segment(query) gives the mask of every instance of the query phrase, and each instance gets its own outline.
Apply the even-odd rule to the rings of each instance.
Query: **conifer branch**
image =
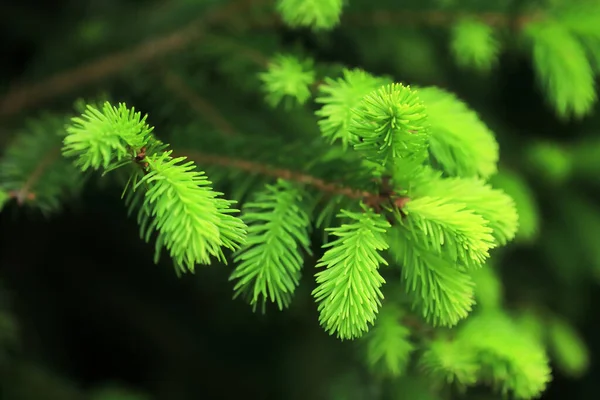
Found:
[[[29,120],[25,128],[6,149],[0,162],[0,190],[4,192],[7,200],[14,199],[18,206],[30,205],[46,214],[60,208],[61,200],[77,193],[82,186],[85,176],[68,162],[60,157],[60,144],[64,134],[64,118],[50,115],[44,115],[36,119]]]
[[[317,177],[283,168],[279,168],[251,161],[204,153],[191,150],[186,151],[181,151],[185,156],[199,164],[209,164],[238,169],[246,171],[251,173],[292,181],[314,187],[319,191],[333,195],[340,195],[352,199],[362,200],[368,205],[376,209],[380,208],[380,206],[392,199],[395,205],[400,209],[409,201],[409,197],[396,196],[388,194],[374,193],[343,186],[334,182],[329,182]]]

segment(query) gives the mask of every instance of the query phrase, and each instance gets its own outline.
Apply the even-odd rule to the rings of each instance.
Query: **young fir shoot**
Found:
[[[67,129],[68,134],[64,139],[63,154],[67,157],[75,157],[75,164],[83,171],[90,169],[108,171],[128,164],[139,168],[131,173],[135,183],[128,187],[134,192],[144,193],[140,213],[153,220],[142,225],[142,231],[147,239],[151,231],[158,231],[156,242],[157,252],[164,246],[170,253],[178,272],[193,271],[196,264],[210,264],[210,256],[226,262],[221,248],[237,249],[244,239],[246,226],[240,219],[230,215],[238,210],[230,208],[233,202],[220,198],[221,193],[214,192],[204,174],[195,170],[195,164],[182,157],[171,157],[172,152],[154,138],[151,134],[152,130],[138,112],[121,104],[117,107],[105,103],[101,110],[90,105],[81,117],[73,118],[72,124]]]

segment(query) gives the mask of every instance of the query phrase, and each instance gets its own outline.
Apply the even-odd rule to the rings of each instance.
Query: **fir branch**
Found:
[[[466,343],[451,340],[445,334],[429,342],[419,360],[419,368],[428,376],[435,380],[450,384],[455,383],[462,388],[476,383],[479,370],[476,355]]]
[[[171,256],[180,272],[187,270],[193,272],[196,263],[210,264],[210,256],[215,256],[222,262],[227,263],[221,247],[236,250],[245,237],[245,223],[229,214],[239,210],[228,208],[233,202],[217,197],[222,194],[212,191],[211,183],[202,172],[195,171],[194,162],[186,162],[184,157],[174,158],[170,157],[171,151],[161,153],[144,158],[149,171],[135,186],[148,185],[142,207],[148,215],[152,215],[154,219],[148,229],[158,231],[157,248],[164,246],[169,250]]]
[[[452,30],[451,48],[455,59],[459,66],[471,68],[484,72],[488,72],[497,63],[500,50],[500,44],[493,29],[490,25],[470,19],[459,20]]]
[[[421,243],[411,239],[412,233],[403,226],[396,226],[389,230],[389,250],[393,258],[402,269],[402,280],[408,293],[412,298],[413,308],[419,309],[421,315],[433,326],[454,326],[461,320],[467,317],[474,304],[474,285],[471,277],[457,268],[455,263],[448,259],[442,254],[437,254],[428,249]]]
[[[229,207],[235,202],[218,197],[222,194],[212,190],[211,183],[202,172],[197,171],[195,164],[184,157],[175,158],[171,157],[172,150],[166,151],[167,146],[150,135],[153,129],[145,123],[146,118],[122,104],[115,108],[106,101],[101,111],[89,104],[82,117],[72,118],[72,123],[67,129],[68,134],[64,139],[63,154],[67,157],[76,157],[75,164],[81,171],[102,169],[106,172],[127,165],[139,165],[144,176],[139,180],[140,169],[131,177],[135,184],[126,186],[134,192],[145,189],[138,219],[141,226],[142,235],[148,240],[153,231],[158,231],[155,261],[159,257],[162,246],[166,247],[175,263],[178,272],[193,271],[196,263],[209,264],[211,255],[226,263],[222,248],[237,249],[245,236],[245,223],[230,214],[238,211]],[[135,206],[141,201],[141,195],[128,197],[128,204]]]
[[[514,200],[500,189],[494,189],[482,180],[474,178],[441,178],[441,174],[430,175],[428,182],[420,182],[419,186],[413,192],[414,196],[437,196],[446,198],[458,204],[463,204],[474,213],[481,216],[490,229],[478,229],[480,233],[489,232],[495,239],[494,246],[506,244],[515,237],[519,224],[519,218]],[[468,218],[464,218],[465,224]],[[489,238],[485,238],[487,243]]]
[[[268,185],[264,190],[257,193],[253,201],[245,204],[241,217],[248,226],[248,235],[243,247],[234,255],[237,265],[229,280],[238,280],[234,288],[235,296],[245,295],[254,308],[261,302],[263,309],[267,300],[276,303],[280,310],[289,306],[294,292],[299,283],[303,259],[301,250],[312,256],[309,237],[310,218],[303,204],[303,191],[287,181],[278,180],[276,185]]]
[[[467,320],[457,333],[456,341],[464,348],[468,346],[475,355],[480,369],[478,380],[490,383],[505,396],[511,391],[514,398],[523,399],[530,399],[539,396],[545,389],[551,378],[551,372],[548,357],[542,345],[528,332],[521,331],[518,325],[505,314],[497,311],[478,314]]]
[[[597,96],[594,86],[594,71],[588,59],[584,46],[578,41],[576,36],[566,28],[557,23],[541,23],[528,26],[526,33],[532,42],[533,52],[533,62],[539,80],[546,90],[550,101],[560,117],[565,118],[572,116],[576,118],[580,118],[588,114],[597,100]]]
[[[4,156],[0,161],[0,187],[6,194],[8,199],[13,199],[21,206],[26,204],[37,208],[46,213],[50,212],[59,208],[64,195],[73,195],[80,189],[83,182],[83,175],[67,161],[60,157],[60,147],[61,141],[65,134],[64,118],[47,115],[28,122],[26,130],[18,135],[13,143],[9,145]]]
[[[369,325],[374,323],[383,295],[380,288],[385,282],[378,270],[381,264],[387,265],[387,261],[378,253],[388,248],[385,238],[385,232],[391,225],[380,215],[374,213],[363,206],[363,213],[354,213],[343,210],[338,217],[350,219],[350,222],[339,227],[328,229],[337,239],[322,246],[328,249],[315,267],[327,267],[316,274],[317,288],[312,292],[318,304],[319,319],[325,330],[331,334],[336,334],[341,340],[358,338],[369,330]]]
[[[405,323],[403,312],[397,305],[386,301],[381,310],[374,326],[362,339],[365,343],[365,349],[368,366],[375,372],[382,372],[384,376],[397,377],[404,373],[415,347],[409,340],[410,332]]]
[[[499,146],[493,133],[480,118],[477,114],[455,95],[451,93],[436,87],[418,88],[418,96],[426,105],[427,119],[430,125],[429,151],[439,165],[448,175],[463,177],[479,176],[486,179],[496,172],[499,155]]]

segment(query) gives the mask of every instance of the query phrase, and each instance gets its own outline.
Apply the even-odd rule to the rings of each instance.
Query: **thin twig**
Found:
[[[169,35],[148,41],[135,48],[112,54],[79,67],[62,72],[39,83],[12,89],[0,99],[0,117],[8,117],[42,102],[117,73],[132,64],[149,61],[158,57],[181,50],[202,35],[202,28],[211,23],[221,22],[240,14],[252,6],[266,2],[268,0],[238,0]],[[512,17],[498,13],[469,14],[465,13],[450,13],[442,11],[404,11],[398,12],[377,11],[368,13],[342,15],[342,24],[349,24],[357,26],[377,26],[393,24],[398,26],[417,25],[447,26],[464,17],[471,17],[498,28],[502,27],[519,29],[529,23],[539,20],[539,14],[535,14]],[[281,19],[275,13],[262,19],[247,20],[248,28],[275,27],[282,25]],[[264,64],[264,60],[255,53],[247,55],[260,64]]]
[[[107,77],[119,72],[131,64],[146,62],[169,53],[183,49],[191,42],[198,39],[202,34],[205,27],[209,24],[225,20],[230,16],[242,13],[248,8],[262,2],[255,0],[237,0],[204,16],[183,28],[166,36],[148,41],[135,48],[109,55],[79,67],[65,71],[39,83],[10,90],[0,101],[0,117],[6,117],[38,104],[45,100],[67,93],[75,89]]]
[[[199,164],[206,164],[217,165],[229,168],[234,168],[256,174],[284,179],[311,186],[322,192],[337,195],[341,195],[353,199],[358,199],[362,200],[370,206],[376,209],[386,202],[392,200],[396,206],[400,209],[410,200],[406,197],[401,197],[397,196],[393,193],[389,194],[371,193],[371,192],[346,187],[334,182],[328,182],[322,179],[306,174],[286,169],[271,166],[251,161],[204,153],[191,150],[178,152]]]
[[[222,133],[227,136],[233,136],[237,134],[233,127],[219,112],[215,107],[197,93],[190,89],[188,85],[184,82],[180,76],[170,71],[165,71],[163,75],[163,81],[166,87],[180,98],[186,101],[192,109],[200,114],[205,118]]]

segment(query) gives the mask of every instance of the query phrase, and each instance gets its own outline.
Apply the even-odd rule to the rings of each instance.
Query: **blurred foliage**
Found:
[[[600,124],[595,83],[600,71],[600,2],[593,0],[379,0],[317,1],[155,0],[62,0],[59,6],[28,0],[0,4],[0,45],[6,62],[0,63],[0,275],[5,286],[0,287],[0,397],[10,400],[78,399],[107,400],[191,399],[197,397],[299,399],[391,399],[496,398],[494,393],[510,390],[528,399],[550,380],[546,356],[554,369],[546,398],[595,398],[600,392],[597,381],[598,329],[594,323],[600,277]],[[118,199],[123,175],[100,181],[83,177],[60,158],[49,161],[76,99],[126,101],[150,116],[160,135],[178,148],[217,148],[225,155],[245,154],[286,167],[295,163],[287,154],[330,161],[329,177],[353,182],[351,165],[337,165],[336,155],[311,140],[320,128],[328,137],[346,142],[351,115],[316,122],[311,95],[321,82],[342,86],[354,82],[343,99],[353,107],[373,88],[390,81],[410,83],[432,97],[433,135],[438,142],[454,144],[455,152],[434,155],[450,176],[459,172],[490,177],[490,184],[513,197],[520,220],[514,244],[494,252],[493,261],[473,274],[475,303],[472,319],[430,341],[425,330],[416,340],[399,320],[406,310],[384,303],[378,325],[358,343],[340,344],[320,331],[310,293],[315,280],[304,278],[288,311],[254,314],[241,302],[233,301],[225,267],[202,270],[195,276],[176,280],[167,264],[152,266],[153,249],[139,242],[134,220],[127,220]],[[262,178],[206,167],[207,174],[233,198],[243,198]],[[322,85],[316,102],[334,110],[340,101]],[[498,172],[489,167],[498,160],[496,151],[482,152],[491,136],[500,143]],[[448,116],[453,112],[486,124],[461,126]],[[479,154],[476,164],[460,164],[462,150]],[[490,383],[496,392],[477,387],[465,389],[477,378]],[[376,75],[344,74],[341,67],[359,67]],[[477,141],[459,142],[466,128]],[[21,93],[19,86],[50,82]],[[439,381],[455,383],[440,390]],[[271,144],[255,139],[268,135]],[[296,148],[289,138],[302,139]]]

